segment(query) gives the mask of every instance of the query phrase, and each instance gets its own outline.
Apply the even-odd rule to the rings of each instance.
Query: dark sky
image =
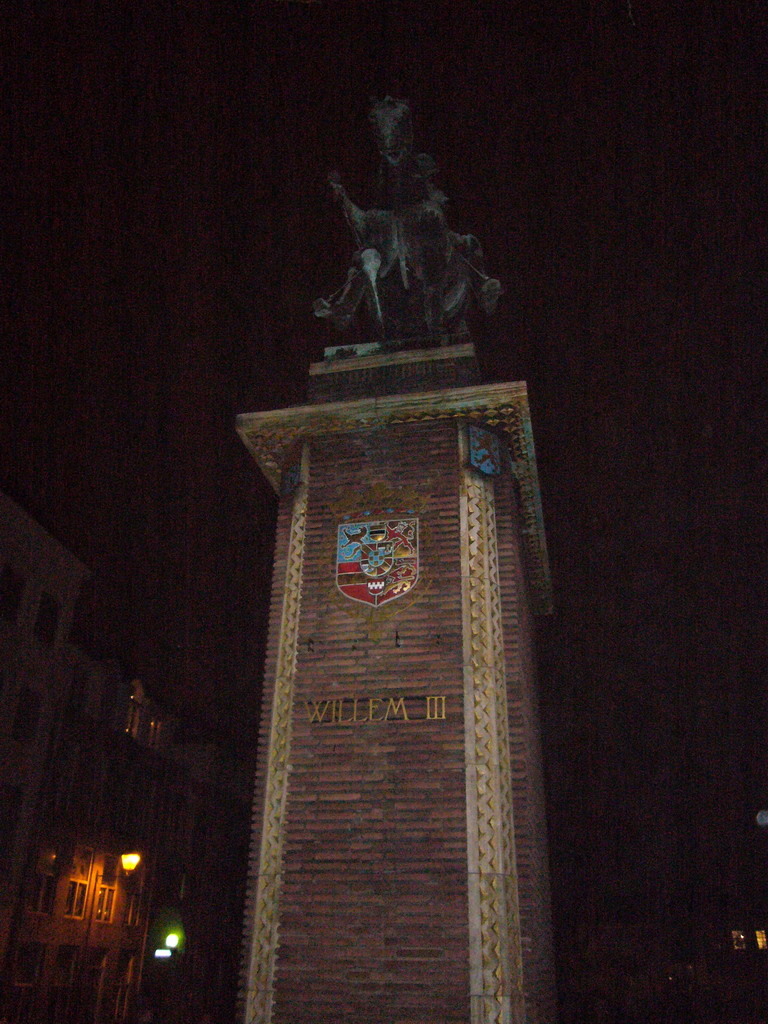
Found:
[[[341,339],[311,316],[311,301],[341,285],[352,245],[325,182],[336,167],[355,198],[371,200],[375,156],[366,121],[369,95],[410,97],[419,148],[436,156],[453,228],[476,233],[506,293],[495,320],[474,327],[485,379],[528,380],[557,611],[542,623],[539,648],[557,915],[561,934],[584,935],[638,922],[649,909],[675,932],[669,956],[688,957],[681,921],[728,921],[756,901],[755,872],[766,853],[751,822],[765,787],[765,476],[764,188],[766,12],[759,4],[612,0],[597,2],[316,2],[96,4],[16,4],[5,29],[6,118],[2,297],[10,347],[4,366],[0,484],[92,568],[91,622],[96,650],[119,657],[159,699],[249,748],[256,720],[274,515],[273,498],[233,431],[236,413],[303,402],[308,362]],[[562,942],[563,963],[578,945]]]

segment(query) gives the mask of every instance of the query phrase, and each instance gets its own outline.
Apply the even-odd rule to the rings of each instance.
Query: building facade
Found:
[[[0,869],[0,958],[6,954],[12,916],[19,899],[23,874],[36,821],[40,793],[55,738],[55,731],[67,693],[73,663],[66,642],[73,617],[76,599],[87,570],[77,559],[7,497],[0,492]]]
[[[247,843],[248,795],[247,772],[212,743],[183,743],[174,738],[174,721],[146,694],[140,681],[127,682],[118,664],[95,659],[65,639],[83,568],[19,509],[4,498],[12,539],[3,538],[3,733],[4,755],[0,776],[5,830],[0,1011],[10,1024],[118,1024],[151,1009],[159,1019],[183,1024],[209,1014],[215,1019],[231,1019],[234,1010]],[[36,553],[39,563],[17,557],[24,550]],[[24,571],[38,564],[37,577]]]

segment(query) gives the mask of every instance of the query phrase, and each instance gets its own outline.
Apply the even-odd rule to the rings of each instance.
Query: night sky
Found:
[[[195,732],[209,728],[248,757],[257,719],[275,513],[274,498],[234,432],[235,414],[304,402],[308,365],[327,345],[366,340],[362,329],[341,337],[311,315],[312,301],[342,284],[353,245],[326,184],[327,172],[337,168],[354,199],[371,203],[376,156],[367,121],[369,96],[407,96],[414,112],[417,148],[436,157],[453,229],[476,233],[505,292],[495,319],[471,325],[485,380],[527,380],[557,609],[541,623],[538,645],[561,989],[571,999],[597,960],[619,974],[694,962],[718,931],[768,918],[768,838],[757,834],[753,813],[766,804],[766,611],[765,246],[766,8],[756,4],[611,0],[574,3],[342,2],[79,3],[16,5],[6,13],[2,295],[9,349],[3,360],[1,486],[87,564],[94,574],[78,615],[95,653],[116,657]]]

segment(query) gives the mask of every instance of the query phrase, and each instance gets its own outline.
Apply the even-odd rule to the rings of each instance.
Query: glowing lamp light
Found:
[[[171,957],[172,953],[171,949],[167,948],[157,948],[154,952],[154,958],[166,958]]]
[[[165,946],[170,950],[175,949],[179,946],[180,937],[178,933],[174,932],[167,933],[165,940]]]
[[[121,856],[121,863],[124,871],[130,873],[137,867],[141,860],[141,855],[135,851],[131,853],[123,853]]]

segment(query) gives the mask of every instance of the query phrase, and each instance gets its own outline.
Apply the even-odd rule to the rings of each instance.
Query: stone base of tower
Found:
[[[246,1022],[412,1024],[554,1021],[555,1013],[543,792],[532,647],[533,611],[549,607],[549,581],[525,385],[477,385],[470,345],[313,366],[313,406],[241,416],[238,431],[281,495],[257,779],[243,986],[243,1015]],[[377,397],[360,398],[360,374],[377,389]]]

